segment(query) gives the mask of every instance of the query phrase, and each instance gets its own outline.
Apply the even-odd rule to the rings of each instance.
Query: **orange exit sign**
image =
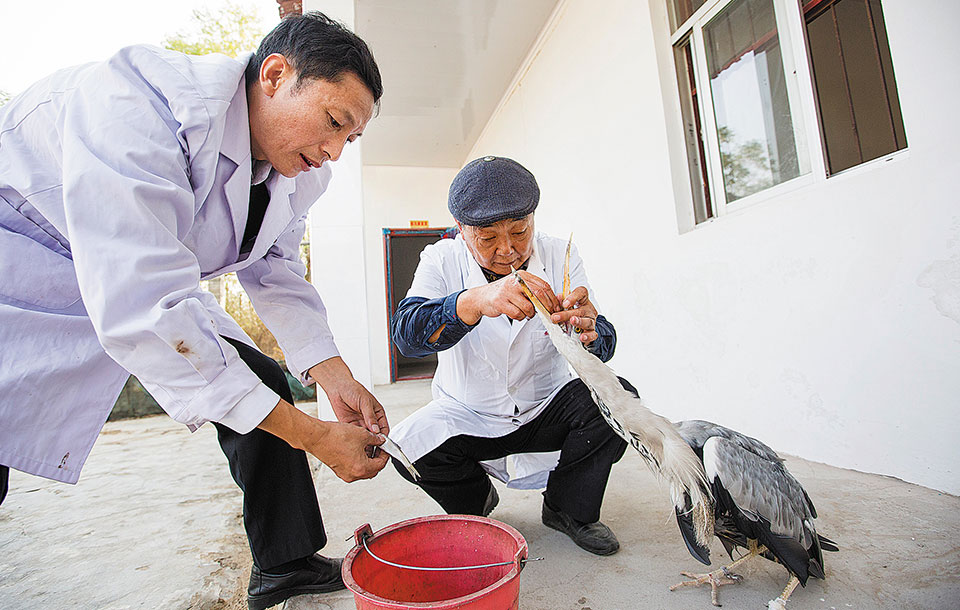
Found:
[[[429,222],[426,220],[410,220],[410,228],[425,228],[429,226]]]

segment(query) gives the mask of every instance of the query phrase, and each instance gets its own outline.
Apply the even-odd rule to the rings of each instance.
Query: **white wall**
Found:
[[[390,383],[388,331],[384,259],[383,228],[409,228],[411,220],[428,220],[431,227],[450,227],[453,221],[447,209],[447,195],[449,184],[460,168],[438,168],[379,166],[363,166],[364,215],[365,219],[364,240],[366,267],[366,285],[369,332],[369,346],[373,384]]]
[[[674,200],[688,196],[676,190],[671,167],[685,173],[676,101],[668,47],[658,60],[653,38],[669,46],[663,9],[644,0],[569,1],[517,86],[503,102],[469,157],[495,153],[514,157],[536,174],[542,190],[537,228],[563,237],[573,229],[602,309],[618,328],[619,344],[612,366],[633,381],[653,409],[673,419],[707,418],[756,436],[783,452],[844,467],[887,474],[953,493],[960,493],[960,423],[960,208],[957,204],[957,124],[951,101],[960,99],[960,79],[950,78],[960,53],[956,31],[960,16],[957,4],[925,0],[883,3],[909,147],[890,161],[870,164],[751,206],[680,234]]]
[[[332,164],[333,177],[327,190],[309,214],[310,230],[311,280],[324,300],[328,315],[328,320],[342,358],[349,367],[354,377],[368,388],[372,389],[372,375],[369,349],[368,322],[365,314],[368,300],[365,281],[363,197],[361,173],[362,145],[359,141],[344,147],[340,158]],[[330,16],[352,27],[354,19],[352,0],[315,0],[304,3],[303,10],[323,10]],[[335,420],[335,416],[323,391],[317,391],[318,411],[321,419]]]

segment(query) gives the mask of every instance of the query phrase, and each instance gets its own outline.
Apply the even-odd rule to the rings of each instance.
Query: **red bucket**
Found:
[[[439,515],[412,519],[388,526],[373,534],[368,523],[355,532],[356,545],[345,557],[342,568],[343,581],[353,593],[358,610],[395,610],[418,609],[447,610],[515,610],[519,607],[519,575],[527,555],[527,543],[518,531],[508,525],[488,518],[464,515]],[[444,568],[495,564],[505,565],[460,570],[414,571],[408,567]],[[391,566],[383,561],[405,566]]]

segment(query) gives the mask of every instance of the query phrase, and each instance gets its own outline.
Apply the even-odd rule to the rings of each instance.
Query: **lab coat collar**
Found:
[[[235,165],[235,169],[224,185],[224,190],[232,217],[238,256],[248,214],[252,167],[250,134],[245,79],[241,77],[239,84],[226,112],[225,128],[220,153]]]
[[[245,78],[241,78],[226,114],[226,127],[220,153],[236,165],[235,169],[223,188],[231,211],[239,258],[239,249],[245,229],[249,208],[249,202],[252,174],[252,161],[247,98]],[[289,222],[292,208],[290,200],[296,191],[296,181],[284,177],[272,169],[265,183],[270,194],[270,201],[252,250],[245,260],[256,260],[264,255]]]

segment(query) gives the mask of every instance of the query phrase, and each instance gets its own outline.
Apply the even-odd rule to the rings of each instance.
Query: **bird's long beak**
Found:
[[[562,292],[560,298],[561,304],[570,292],[570,254],[571,250],[573,233],[571,232],[566,249],[563,276]]]
[[[570,293],[570,256],[572,244],[573,233],[571,232],[566,249],[563,276],[562,293],[559,298],[562,305],[562,303]],[[578,327],[574,327],[573,330],[577,335],[583,331]],[[570,329],[565,327],[565,330],[569,333]]]
[[[545,307],[540,300],[536,297],[516,270],[511,265],[511,268],[513,275],[518,282],[525,295],[533,304],[538,311],[549,321],[551,318],[551,314]]]

